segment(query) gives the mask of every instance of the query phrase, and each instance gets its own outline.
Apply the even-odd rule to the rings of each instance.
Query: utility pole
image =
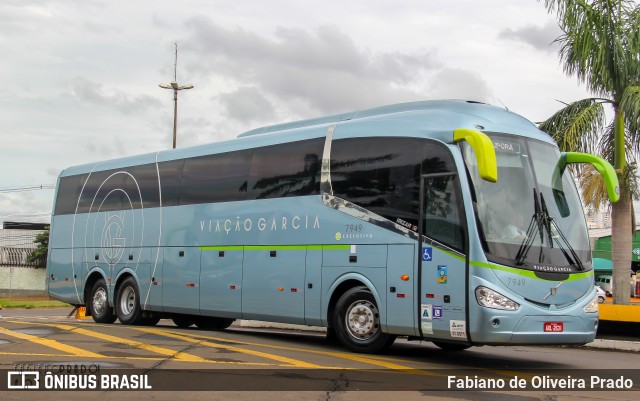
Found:
[[[177,82],[177,43],[174,43],[175,47],[175,52],[174,75],[174,79],[171,83],[167,84],[159,84],[160,87],[164,89],[170,89],[174,91],[174,110],[173,133],[173,148],[176,149],[177,125],[177,95],[180,90],[192,89],[194,86],[189,84],[187,85],[179,86]]]

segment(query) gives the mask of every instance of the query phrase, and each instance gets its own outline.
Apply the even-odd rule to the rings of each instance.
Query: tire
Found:
[[[194,324],[192,318],[186,315],[177,315],[172,318],[173,321],[176,326],[180,328],[187,328]]]
[[[600,296],[598,298],[598,303],[604,303],[605,299],[604,297]]]
[[[142,314],[142,310],[140,306],[139,290],[136,282],[133,277],[127,277],[118,288],[115,305],[117,317],[123,325],[131,325],[138,324],[143,321]]]
[[[341,344],[354,352],[363,353],[378,353],[390,347],[395,339],[395,336],[382,332],[380,322],[380,315],[374,298],[370,291],[364,286],[360,286],[350,289],[341,296],[337,303],[333,316],[334,320],[333,327]]]
[[[451,343],[447,342],[433,341],[433,344],[444,350],[451,351],[462,351],[467,349],[471,347],[470,345],[461,343]]]
[[[193,318],[194,323],[198,328],[208,330],[223,330],[229,327],[236,319],[199,316]]]
[[[87,304],[90,314],[95,322],[109,324],[113,323],[117,318],[114,312],[113,307],[109,306],[108,293],[108,289],[104,279],[101,278],[95,282],[91,291],[90,297]]]

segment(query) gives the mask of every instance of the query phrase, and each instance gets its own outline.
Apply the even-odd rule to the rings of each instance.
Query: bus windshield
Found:
[[[471,181],[476,221],[488,259],[494,262],[520,268],[551,273],[568,273],[592,269],[589,241],[581,205],[575,184],[568,168],[560,178],[558,169],[560,153],[556,146],[539,141],[495,134],[488,134],[495,146],[498,170],[498,180],[495,184],[479,178],[473,149],[468,144],[461,144]]]

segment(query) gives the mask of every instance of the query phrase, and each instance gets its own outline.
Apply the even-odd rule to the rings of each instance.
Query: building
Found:
[[[37,263],[27,261],[28,255],[38,246],[35,242],[36,236],[47,226],[43,224],[4,222],[4,229],[0,229],[0,297],[46,296],[45,287],[45,278],[46,272],[44,268],[36,268]]]

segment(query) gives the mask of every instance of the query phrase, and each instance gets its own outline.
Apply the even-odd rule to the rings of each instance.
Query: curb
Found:
[[[640,353],[640,342],[626,341],[616,340],[596,339],[596,340],[583,346],[587,348],[621,351],[630,352],[636,352]]]

